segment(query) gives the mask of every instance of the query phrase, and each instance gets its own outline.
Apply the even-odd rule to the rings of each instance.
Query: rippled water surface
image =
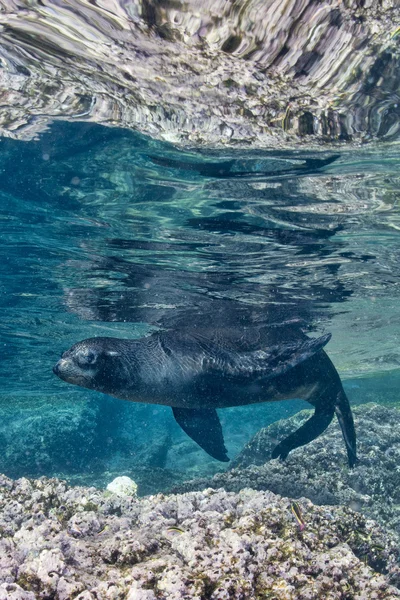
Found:
[[[81,119],[136,129],[153,137],[186,145],[205,144],[212,147],[231,144],[252,147],[309,145],[316,142],[323,143],[399,139],[400,20],[397,0],[362,1],[358,0],[305,0],[226,2],[222,0],[166,0],[162,2],[155,0],[0,0],[0,89],[2,100],[0,132],[17,139],[28,139],[42,130],[52,118]]]

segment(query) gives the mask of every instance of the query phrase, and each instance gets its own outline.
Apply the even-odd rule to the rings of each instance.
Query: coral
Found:
[[[107,490],[114,493],[118,496],[128,496],[137,497],[137,492],[138,486],[133,480],[126,476],[117,477],[107,485]]]
[[[238,493],[210,489],[178,495],[158,495],[139,499],[82,487],[70,487],[57,479],[11,480],[3,476],[0,480],[0,598],[30,599],[41,598],[92,600],[101,598],[139,600],[181,599],[214,600],[253,598],[272,598],[284,600],[362,598],[391,599],[400,598],[400,589],[392,584],[398,583],[397,550],[394,538],[375,523],[347,508],[319,507],[304,499],[298,502],[306,525],[301,532],[292,514],[289,500],[270,493],[246,489]]]

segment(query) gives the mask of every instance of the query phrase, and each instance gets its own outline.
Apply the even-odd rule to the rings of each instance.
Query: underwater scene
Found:
[[[85,0],[0,0],[0,299],[0,600],[248,600],[386,600],[400,598],[400,111],[399,71],[400,7],[396,1],[212,2]]]

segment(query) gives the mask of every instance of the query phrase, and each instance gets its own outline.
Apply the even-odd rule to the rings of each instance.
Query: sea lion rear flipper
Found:
[[[337,394],[335,409],[336,416],[339,422],[345,443],[348,457],[349,465],[352,469],[359,460],[356,454],[356,436],[353,417],[350,405],[347,397],[343,389]]]
[[[225,462],[229,461],[224,443],[222,429],[216,409],[194,409],[178,408],[172,407],[173,413],[176,420],[188,436],[192,438],[197,444],[211,456],[220,461]]]
[[[290,451],[296,448],[307,444],[323,433],[330,423],[335,413],[335,408],[333,405],[329,406],[318,406],[317,404],[314,414],[296,431],[290,435],[279,444],[275,448],[272,453],[272,459],[279,458],[282,460],[286,459]]]

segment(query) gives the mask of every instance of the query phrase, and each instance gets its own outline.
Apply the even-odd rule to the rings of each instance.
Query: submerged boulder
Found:
[[[15,410],[16,401],[3,402],[0,408],[0,472],[14,478],[22,477],[57,476],[67,479],[76,484],[105,486],[115,478],[122,475],[131,477],[138,485],[141,494],[153,493],[170,485],[182,481],[182,475],[163,468],[172,441],[159,417],[154,417],[154,427],[143,433],[142,423],[148,419],[149,411],[147,407],[130,405],[105,397],[90,399],[86,402],[78,401],[65,402],[54,396],[41,399],[39,406],[34,405]]]

